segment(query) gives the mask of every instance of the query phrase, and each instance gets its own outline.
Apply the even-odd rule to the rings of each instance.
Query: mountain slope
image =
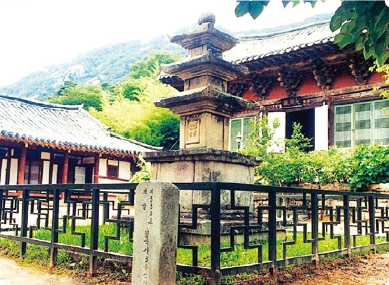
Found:
[[[184,54],[187,52],[176,45],[171,44],[166,36],[160,36],[148,42],[142,42],[138,40],[123,43],[113,44],[100,48],[95,49],[83,55],[79,56],[72,61],[64,64],[48,66],[43,70],[28,75],[11,85],[0,88],[0,93],[4,93],[20,97],[39,98],[45,98],[53,94],[66,81],[72,81],[76,83],[86,82],[87,83],[98,83],[96,84],[108,83],[113,84],[126,78],[129,74],[129,69],[132,64],[141,59],[154,50],[164,50]]]

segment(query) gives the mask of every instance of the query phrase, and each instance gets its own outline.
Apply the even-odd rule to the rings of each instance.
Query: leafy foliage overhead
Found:
[[[363,50],[365,60],[371,57],[376,58],[379,64],[383,64],[389,56],[389,8],[384,1],[344,1],[332,17],[330,26],[332,31],[336,31],[340,29],[339,34],[336,35],[334,42],[338,44],[340,48],[341,48],[354,43],[356,50]]]
[[[356,50],[362,50],[364,55],[365,59],[372,57],[380,64],[384,64],[389,57],[389,8],[384,1],[343,1],[341,5],[335,13],[331,20],[330,26],[332,31],[339,31],[335,38],[334,42],[338,44],[340,48],[344,47],[351,44],[355,45]],[[235,10],[235,14],[239,17],[249,13],[255,20],[261,13],[271,0],[263,1],[240,1]],[[314,7],[318,0],[283,0],[284,7],[292,2],[294,7],[300,3],[309,3]]]
[[[270,0],[258,1],[247,1],[238,0],[238,4],[239,3],[235,9],[235,12],[236,16],[240,17],[245,15],[245,14],[249,13],[253,19],[256,19],[263,11],[265,7],[269,4]],[[291,1],[293,4],[293,8],[301,2],[304,3],[304,2],[309,3],[314,7],[317,1],[317,0],[283,0],[282,2],[284,7],[286,7]]]

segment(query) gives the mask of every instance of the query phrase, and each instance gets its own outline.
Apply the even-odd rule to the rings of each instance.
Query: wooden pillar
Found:
[[[130,179],[134,176],[137,171],[136,166],[139,158],[138,158],[134,156],[131,156],[133,157],[129,160],[130,162],[130,168],[131,174]]]
[[[331,99],[329,98],[328,97],[327,103],[329,112],[328,119],[328,134],[329,146],[333,146],[335,144],[334,133],[334,105]]]
[[[63,184],[67,184],[68,182],[68,176],[69,158],[69,152],[65,152],[63,160],[63,169],[61,183]],[[61,192],[60,195],[60,199],[63,199],[64,197],[64,192]]]
[[[69,152],[65,152],[63,163],[62,182],[61,180],[62,185],[63,184],[67,184],[68,182],[68,176],[69,160]]]
[[[18,168],[18,173],[17,184],[24,184],[25,176],[26,157],[27,148],[23,145],[21,148],[21,154],[19,159]]]
[[[49,170],[49,184],[53,184],[53,158],[54,156],[52,152],[50,152]],[[57,182],[58,184],[58,181]]]
[[[11,156],[12,150],[10,147],[7,151],[7,160],[6,175],[5,184],[8,185],[10,184],[11,166]]]
[[[17,184],[19,185],[24,184],[25,176],[26,158],[27,147],[24,144],[21,148],[21,152],[18,165],[18,169]],[[19,189],[17,194],[19,198],[20,197],[22,196],[22,191],[20,190]]]
[[[100,162],[99,158],[99,154],[98,153],[95,157],[94,172],[93,183],[97,183],[96,184],[99,182],[99,162]]]

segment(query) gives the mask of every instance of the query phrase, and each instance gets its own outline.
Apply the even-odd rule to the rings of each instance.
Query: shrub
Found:
[[[250,135],[249,145],[242,151],[246,154],[256,155],[261,154],[263,161],[260,166],[256,167],[255,172],[256,183],[274,186],[289,186],[293,184],[301,185],[306,183],[311,184],[323,184],[346,183],[349,181],[349,177],[351,170],[351,160],[350,151],[333,148],[327,151],[313,151],[307,152],[311,147],[311,139],[304,136],[301,125],[294,123],[292,135],[290,139],[285,139],[284,143],[278,142],[281,145],[285,145],[285,152],[269,152],[269,148],[272,144],[274,129],[267,127],[267,119],[265,117],[253,125],[253,131]],[[265,136],[261,133],[266,129]]]
[[[316,182],[320,184],[348,183],[351,169],[351,161],[350,150],[340,150],[336,148],[331,148],[327,151],[312,151],[307,153],[306,163],[313,169],[310,173],[310,176],[305,177],[307,183],[311,183],[312,179]]]
[[[389,182],[389,149],[387,146],[377,145],[372,146],[360,145],[355,148],[353,152],[351,167],[351,171],[350,175],[349,186],[355,190],[361,189],[366,190],[370,184],[383,183]]]

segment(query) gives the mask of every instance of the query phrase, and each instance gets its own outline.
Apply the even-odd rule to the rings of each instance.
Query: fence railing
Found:
[[[177,270],[185,273],[200,274],[214,280],[217,285],[222,276],[267,269],[274,270],[278,267],[301,262],[319,262],[323,257],[336,256],[349,256],[354,252],[365,250],[373,250],[381,246],[389,246],[389,194],[329,191],[309,189],[270,187],[255,185],[214,182],[206,183],[176,184],[183,197],[193,197],[191,208],[181,212],[178,228]],[[26,253],[28,243],[49,247],[52,266],[56,264],[58,249],[62,250],[90,255],[90,274],[96,271],[97,257],[109,258],[126,262],[132,262],[132,239],[134,230],[134,197],[137,184],[92,184],[68,185],[28,185],[0,186],[0,237],[19,241],[22,256]],[[244,202],[240,201],[241,193],[246,193],[251,198]],[[197,203],[197,196],[210,198]]]
[[[90,274],[96,273],[97,257],[107,258],[127,262],[132,262],[131,247],[134,221],[133,217],[134,195],[137,184],[68,184],[66,185],[15,185],[0,186],[0,237],[20,241],[20,249],[22,257],[26,252],[28,243],[48,247],[50,251],[51,265],[56,266],[58,249],[76,253],[90,255]],[[126,248],[110,245],[115,243],[120,245],[123,241],[127,241]]]

